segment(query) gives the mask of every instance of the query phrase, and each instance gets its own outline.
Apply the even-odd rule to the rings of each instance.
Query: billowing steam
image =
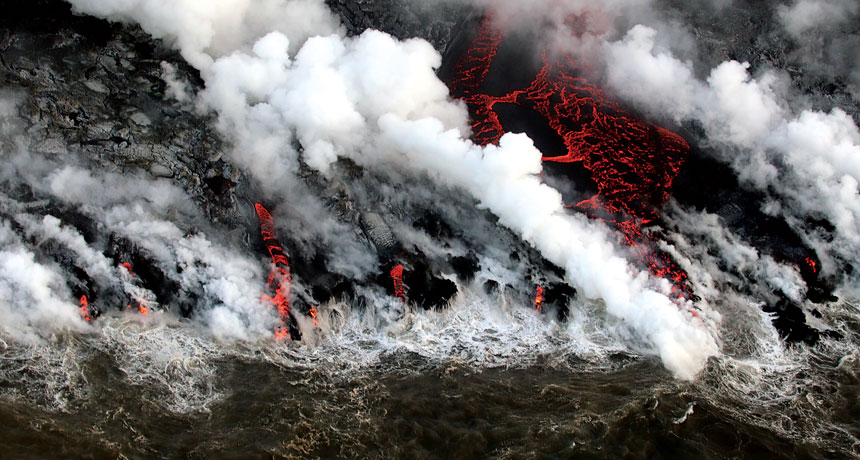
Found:
[[[0,224],[0,242],[3,246],[0,256],[0,290],[3,300],[0,304],[0,313],[6,318],[2,326],[2,331],[15,339],[27,342],[37,342],[42,329],[52,330],[58,322],[63,325],[73,324],[78,329],[84,329],[83,322],[77,315],[77,306],[71,303],[71,296],[59,272],[36,262],[34,254],[25,249],[10,230],[8,222],[4,221]]]
[[[657,351],[668,368],[681,377],[691,378],[717,350],[714,337],[701,320],[688,312],[690,307],[670,299],[668,283],[658,281],[630,266],[616,250],[613,237],[601,224],[566,212],[559,193],[541,182],[541,154],[525,135],[505,135],[498,146],[477,147],[467,139],[467,115],[463,105],[453,102],[435,72],[442,62],[438,53],[424,40],[399,41],[382,32],[368,31],[356,38],[343,38],[321,1],[271,1],[253,5],[246,1],[220,1],[202,8],[189,0],[165,4],[144,0],[135,2],[103,1],[71,1],[78,11],[110,19],[135,21],[154,36],[175,44],[187,61],[198,69],[207,85],[197,103],[218,113],[218,127],[234,144],[233,159],[251,172],[272,193],[280,196],[297,165],[297,149],[303,162],[326,175],[334,159],[345,156],[374,169],[392,168],[426,173],[447,184],[467,190],[504,225],[519,233],[550,261],[564,268],[568,278],[588,298],[603,299],[608,313],[621,320],[633,340]]]

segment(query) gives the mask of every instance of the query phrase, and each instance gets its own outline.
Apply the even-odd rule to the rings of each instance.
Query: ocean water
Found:
[[[722,355],[713,359],[694,381],[679,381],[666,371],[657,357],[622,346],[589,320],[558,324],[526,308],[471,301],[442,312],[409,312],[397,318],[333,305],[321,310],[321,330],[306,343],[219,341],[196,323],[158,312],[145,317],[131,313],[105,315],[90,334],[61,333],[38,345],[3,342],[0,358],[0,458],[748,458],[844,458],[860,456],[858,417],[860,413],[860,366],[850,316],[846,316],[845,340],[826,340],[814,348],[788,346],[765,339],[744,344],[727,333]],[[846,315],[856,307],[845,304]]]

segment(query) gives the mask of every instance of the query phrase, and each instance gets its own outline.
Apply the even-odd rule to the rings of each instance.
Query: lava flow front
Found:
[[[605,92],[581,78],[582,70],[571,58],[550,59],[545,52],[542,57],[542,67],[528,86],[499,95],[485,94],[483,87],[506,36],[488,16],[482,20],[476,37],[457,63],[450,84],[452,94],[466,102],[471,116],[474,142],[480,145],[497,143],[505,132],[498,110],[501,105],[507,104],[538,113],[563,142],[564,152],[544,152],[544,161],[560,163],[579,163],[589,172],[597,187],[597,194],[572,206],[592,217],[607,221],[621,233],[625,242],[635,250],[641,263],[649,268],[654,275],[672,280],[676,295],[687,298],[692,295],[685,272],[678,267],[667,254],[657,249],[652,238],[642,232],[642,226],[658,219],[657,208],[668,199],[672,182],[689,152],[689,146],[683,138],[665,129],[643,122],[606,97]]]
[[[390,275],[394,288],[395,296],[402,302],[406,303],[406,298],[404,285],[403,280],[403,272],[404,268],[401,264],[391,268]]]

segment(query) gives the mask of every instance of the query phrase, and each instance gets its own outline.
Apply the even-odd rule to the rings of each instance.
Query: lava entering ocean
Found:
[[[80,304],[79,311],[82,319],[88,322],[92,322],[92,315],[91,317],[87,296],[83,295],[80,299]]]
[[[260,203],[256,203],[255,208],[260,224],[260,234],[271,258],[272,266],[267,281],[267,291],[262,296],[261,301],[270,303],[278,310],[279,323],[274,332],[275,337],[279,339],[288,339],[301,340],[302,336],[291,308],[291,299],[293,283],[288,259],[281,244],[276,237],[273,218],[267,209]],[[314,327],[319,327],[317,308],[312,305],[306,308],[305,314],[312,320]]]
[[[497,143],[505,131],[497,109],[501,104],[509,104],[537,112],[563,141],[565,152],[544,152],[543,161],[559,163],[580,163],[591,175],[597,186],[597,193],[592,197],[569,206],[610,223],[621,233],[626,244],[633,248],[642,263],[655,275],[670,280],[674,291],[679,297],[690,298],[692,293],[686,274],[666,253],[656,248],[652,237],[642,231],[643,226],[660,219],[656,209],[668,199],[673,181],[689,152],[689,146],[683,138],[663,128],[643,122],[607,98],[606,94],[580,76],[582,70],[569,56],[554,61],[544,52],[540,70],[528,86],[499,95],[486,94],[482,91],[494,61],[505,39],[505,33],[498,28],[490,16],[481,21],[477,36],[456,64],[450,86],[452,94],[467,103],[472,121],[473,141],[480,145]]]
[[[272,216],[262,204],[256,202],[255,207],[260,223],[260,233],[271,258],[272,266],[267,282],[269,292],[262,295],[262,300],[270,303],[278,310],[279,318],[279,324],[275,331],[275,336],[280,339],[293,338],[290,331],[298,331],[294,328],[291,328],[290,299],[292,283],[288,260],[282,248],[275,235],[275,229]]]
[[[391,279],[393,283],[395,295],[401,302],[406,302],[406,298],[404,285],[403,280],[403,273],[404,269],[403,265],[397,265],[391,269],[390,274]]]

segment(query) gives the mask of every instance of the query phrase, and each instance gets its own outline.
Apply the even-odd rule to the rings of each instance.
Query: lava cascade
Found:
[[[271,258],[272,266],[267,282],[268,292],[263,295],[262,300],[270,303],[277,309],[279,316],[279,324],[275,331],[275,336],[280,339],[286,339],[291,338],[289,330],[290,318],[290,299],[292,283],[288,259],[275,235],[275,229],[272,216],[262,204],[256,202],[255,207],[260,224],[260,233]],[[313,317],[316,324],[316,310],[313,308]]]
[[[81,316],[85,321],[90,322],[92,321],[92,315],[91,317],[87,296],[83,295],[80,299],[80,304],[79,311]]]
[[[552,61],[545,52],[542,56],[542,67],[528,87],[497,96],[481,93],[480,89],[490,70],[505,35],[488,16],[481,21],[477,36],[462,57],[457,61],[450,85],[452,95],[466,102],[472,122],[473,141],[480,145],[496,144],[505,132],[495,106],[499,104],[511,104],[536,111],[562,139],[566,150],[562,152],[544,152],[543,160],[561,163],[580,162],[591,174],[599,189],[593,197],[569,206],[610,223],[620,232],[626,244],[632,247],[639,259],[654,275],[671,280],[676,295],[687,298],[692,296],[686,273],[675,264],[669,255],[655,247],[654,239],[642,232],[643,226],[658,219],[657,208],[668,199],[672,183],[689,152],[689,146],[683,138],[663,128],[643,122],[606,97],[605,93],[579,76],[582,72],[569,56]]]

